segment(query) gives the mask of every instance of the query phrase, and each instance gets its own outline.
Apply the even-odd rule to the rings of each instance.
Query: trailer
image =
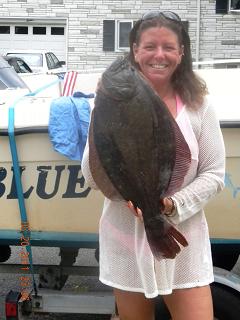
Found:
[[[68,313],[88,313],[113,314],[115,309],[114,299],[111,291],[95,292],[85,292],[75,295],[61,291],[69,274],[93,276],[98,275],[98,267],[73,266],[78,252],[79,248],[91,248],[95,250],[96,259],[98,259],[98,224],[104,199],[100,192],[92,190],[86,185],[81,172],[80,162],[71,160],[54,150],[49,138],[48,129],[49,113],[52,97],[44,94],[30,95],[23,94],[14,106],[14,124],[11,133],[15,140],[19,172],[19,179],[22,189],[22,199],[19,204],[18,186],[12,150],[9,141],[9,111],[13,102],[0,106],[0,144],[1,148],[0,159],[1,163],[0,174],[0,231],[1,261],[7,261],[10,254],[10,246],[21,246],[23,253],[20,265],[0,264],[0,272],[17,273],[22,277],[22,292],[10,291],[6,298],[6,307],[7,319],[30,319],[33,313],[57,312]],[[240,311],[240,151],[239,145],[240,133],[240,116],[238,84],[240,83],[240,69],[202,69],[196,70],[206,81],[217,111],[226,147],[226,166],[225,190],[207,205],[206,212],[211,238],[215,280],[212,286],[215,319],[226,320],[238,320]],[[31,258],[31,246],[38,247],[60,247],[61,264],[53,266],[35,265]],[[100,74],[83,74],[78,76],[76,88],[87,93],[96,86]],[[170,319],[170,315],[159,297],[156,306],[156,319]],[[40,274],[40,284],[33,280],[35,274]],[[21,206],[25,207],[25,215],[21,213]]]

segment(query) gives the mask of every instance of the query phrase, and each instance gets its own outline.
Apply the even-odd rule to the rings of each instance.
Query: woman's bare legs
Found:
[[[204,286],[195,288],[174,290],[172,294],[163,296],[163,298],[170,312],[171,312],[172,320],[213,320],[213,310],[211,290],[209,286]],[[122,320],[154,320],[155,305],[154,299],[148,299],[141,293],[130,292],[117,289],[114,289],[115,296],[119,314],[119,318]]]
[[[203,286],[194,288],[174,290],[172,294],[162,296],[171,314],[173,320],[213,320],[213,309],[211,291],[209,286]],[[119,318],[122,320],[154,320],[155,306],[155,299],[148,299],[141,293],[137,293],[119,290],[120,289],[114,289],[115,296],[119,314]]]
[[[168,295],[164,295],[163,298],[171,314],[173,320],[213,320],[213,309],[211,291],[209,286],[202,286],[204,287],[199,287],[186,289],[182,289],[174,290],[172,294]]]
[[[114,289],[114,293],[117,305],[120,320],[154,320],[155,306],[155,300],[153,299],[148,299],[141,293],[130,292],[117,289]]]

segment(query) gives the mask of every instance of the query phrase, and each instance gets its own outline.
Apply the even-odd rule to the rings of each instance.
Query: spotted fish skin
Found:
[[[174,258],[181,248],[179,244],[186,246],[187,242],[183,235],[170,223],[162,213],[162,198],[179,190],[190,165],[191,158],[188,146],[175,120],[164,103],[155,92],[143,75],[130,64],[127,58],[118,58],[103,74],[95,100],[95,106],[92,114],[89,137],[90,153],[90,167],[93,177],[99,188],[108,197],[114,200],[114,194],[121,197],[127,201],[131,200],[135,206],[141,209],[143,213],[143,219],[148,241],[153,254],[157,259],[166,258]],[[112,192],[110,192],[109,184],[112,184]]]

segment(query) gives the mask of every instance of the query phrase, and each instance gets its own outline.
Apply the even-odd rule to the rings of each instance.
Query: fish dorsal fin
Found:
[[[183,183],[185,176],[189,169],[191,162],[191,152],[182,132],[176,121],[169,110],[167,106],[159,96],[152,86],[141,72],[138,72],[139,77],[140,81],[144,81],[145,85],[145,88],[147,88],[151,95],[155,94],[155,99],[159,100],[160,104],[165,105],[165,113],[168,114],[168,120],[171,124],[171,130],[173,131],[175,143],[175,161],[173,169],[169,183],[167,189],[163,195],[162,193],[162,197],[170,196],[176,192],[180,189]],[[156,114],[159,119],[162,117],[161,110],[160,111],[157,103],[154,107]],[[159,136],[161,133],[161,128],[159,128]],[[161,155],[161,150],[159,150],[159,151]]]
[[[185,175],[186,175],[189,169],[191,162],[191,153],[188,145],[176,121],[174,119],[173,124],[173,129],[175,134],[176,150],[176,155],[174,168],[172,174],[168,188],[167,193],[167,195],[171,195],[173,194],[180,189],[183,183]]]
[[[89,129],[89,164],[91,173],[94,180],[96,184],[101,191],[107,198],[111,199],[115,199],[122,198],[116,189],[111,182],[106,173],[100,161],[96,147],[94,141],[93,127],[94,119],[94,109],[93,109],[91,117],[91,121]]]

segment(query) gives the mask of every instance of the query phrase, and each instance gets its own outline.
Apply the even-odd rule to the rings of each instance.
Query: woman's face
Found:
[[[135,60],[139,65],[142,72],[150,81],[154,86],[157,86],[169,83],[173,74],[181,60],[183,52],[183,47],[180,47],[178,39],[176,34],[171,30],[165,27],[152,27],[142,32],[139,41],[139,45],[134,44],[133,50],[134,54]]]

